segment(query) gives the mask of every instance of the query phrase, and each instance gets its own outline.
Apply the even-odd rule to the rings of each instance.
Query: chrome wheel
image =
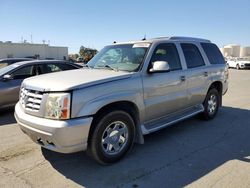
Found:
[[[210,97],[208,101],[208,103],[207,110],[210,115],[214,114],[216,112],[217,104],[217,100],[216,96],[212,94],[211,96],[210,94]]]
[[[126,144],[128,140],[128,129],[126,124],[120,121],[115,121],[117,122],[113,122],[107,126],[102,135],[102,148],[105,154],[112,155],[118,154],[123,149]]]

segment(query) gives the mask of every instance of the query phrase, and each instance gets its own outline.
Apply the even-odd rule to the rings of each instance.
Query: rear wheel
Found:
[[[89,148],[91,156],[98,162],[102,164],[106,164],[113,163],[121,159],[132,147],[134,141],[135,133],[135,125],[133,120],[131,116],[127,113],[123,111],[113,111],[106,114],[102,116],[96,121],[95,128],[89,141]]]
[[[205,100],[203,104],[204,108],[203,116],[206,120],[213,119],[216,115],[218,111],[219,105],[219,99],[220,99],[218,91],[216,88],[211,88],[208,92]]]

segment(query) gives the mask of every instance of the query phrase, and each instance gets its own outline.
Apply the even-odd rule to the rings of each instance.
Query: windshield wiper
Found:
[[[105,65],[103,66],[96,66],[99,68],[107,68],[111,70],[118,71],[118,68],[115,68],[109,65]]]

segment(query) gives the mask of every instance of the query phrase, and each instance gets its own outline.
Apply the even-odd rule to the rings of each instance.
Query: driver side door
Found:
[[[147,122],[158,119],[181,110],[187,106],[187,99],[186,80],[182,79],[183,75],[182,67],[180,58],[175,43],[163,43],[156,46],[150,61],[150,69],[153,63],[157,61],[165,61],[169,63],[170,71],[166,72],[148,73],[143,77],[144,93],[144,100],[146,115],[145,121]]]

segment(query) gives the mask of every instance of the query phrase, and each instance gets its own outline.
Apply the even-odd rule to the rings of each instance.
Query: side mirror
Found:
[[[153,67],[149,70],[150,73],[165,72],[171,71],[170,70],[170,68],[168,62],[164,61],[157,61],[153,63]]]
[[[7,81],[12,79],[12,76],[8,74],[6,75],[4,75],[3,78],[4,81]]]

